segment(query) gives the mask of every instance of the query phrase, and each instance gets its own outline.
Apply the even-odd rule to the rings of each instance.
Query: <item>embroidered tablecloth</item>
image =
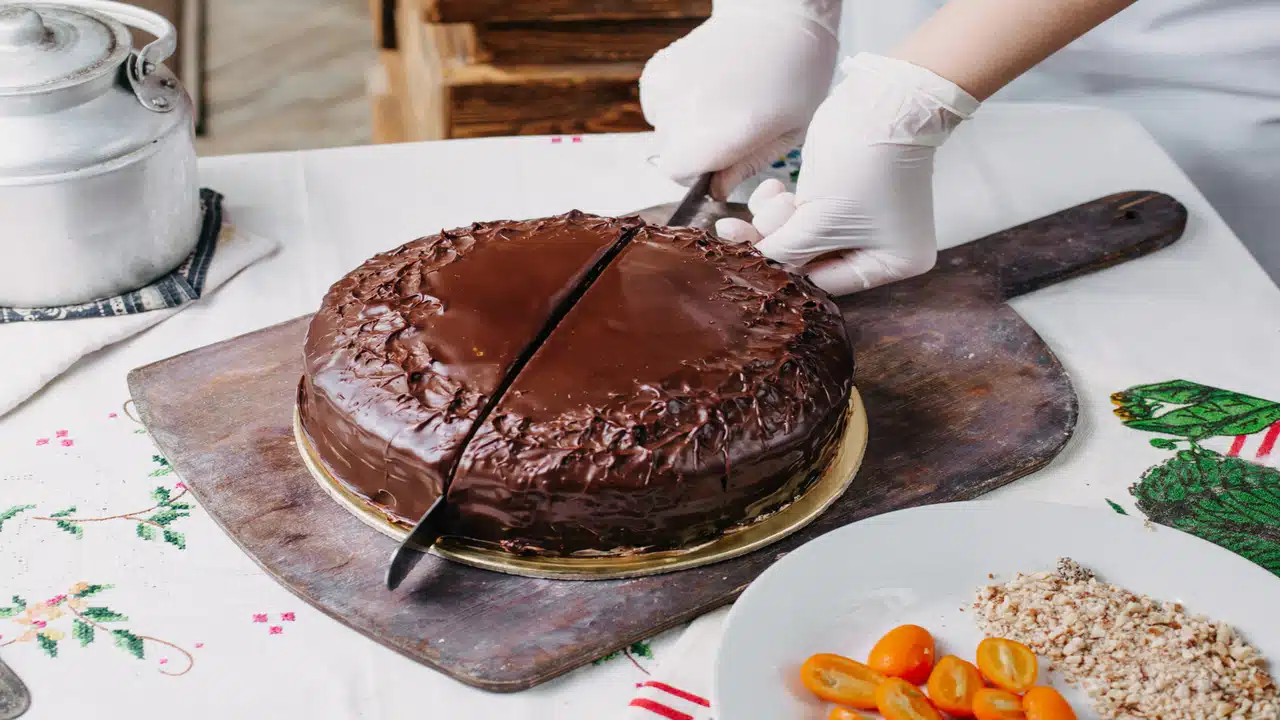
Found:
[[[283,244],[281,253],[248,269],[213,296],[136,338],[88,357],[0,423],[0,656],[24,678],[35,696],[30,718],[287,718],[598,718],[619,716],[682,631],[673,631],[529,692],[497,696],[468,688],[351,632],[276,585],[217,528],[155,450],[128,403],[125,375],[133,367],[310,312],[329,284],[370,255],[421,235],[482,219],[531,217],[575,208],[611,215],[678,199],[683,192],[649,167],[647,135],[475,140],[203,159],[200,182],[225,192],[230,221]],[[997,493],[1142,513],[1205,535],[1280,572],[1280,478],[1246,461],[1278,453],[1280,387],[1280,294],[1192,185],[1136,123],[1106,111],[1065,107],[991,105],[960,130],[938,155],[937,216],[944,245],[952,245],[1118,190],[1166,191],[1188,205],[1191,216],[1184,239],[1166,251],[1014,300],[1013,305],[1056,351],[1072,378],[1082,406],[1079,427],[1065,451],[1051,466]],[[1248,474],[1248,491],[1217,507],[1195,502],[1178,483],[1193,475],[1214,483]],[[5,348],[5,363],[24,363],[23,348]]]

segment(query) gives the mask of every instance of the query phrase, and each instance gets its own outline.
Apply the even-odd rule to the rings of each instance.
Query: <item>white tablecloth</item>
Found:
[[[679,198],[681,191],[646,164],[646,136],[587,136],[580,140],[531,137],[212,158],[201,161],[201,182],[226,194],[229,218],[248,231],[282,241],[282,252],[246,271],[208,299],[126,343],[88,357],[0,424],[0,656],[28,682],[35,697],[31,718],[568,718],[615,717],[679,631],[530,691],[505,697],[470,689],[347,630],[277,586],[220,531],[184,490],[122,407],[127,398],[125,375],[133,367],[312,311],[329,284],[370,255],[418,236],[477,220],[545,215],[575,208],[612,215]],[[1280,294],[1187,179],[1138,125],[1120,116],[1096,110],[1040,106],[989,106],[939,152],[936,213],[944,245],[959,243],[1115,191],[1147,188],[1170,193],[1188,206],[1191,218],[1182,241],[1150,257],[1043,290],[1012,303],[1060,356],[1080,396],[1081,416],[1074,438],[1054,464],[998,493],[1103,507],[1108,499],[1135,513],[1129,486],[1172,452],[1147,444],[1155,436],[1124,427],[1113,413],[1109,395],[1132,386],[1180,378],[1280,401]],[[24,363],[23,348],[3,347],[5,364]]]

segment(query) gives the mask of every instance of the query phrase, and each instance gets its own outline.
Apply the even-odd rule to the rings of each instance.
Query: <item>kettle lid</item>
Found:
[[[45,4],[5,3],[0,0],[0,97],[44,93],[80,84],[116,69],[131,52],[131,37],[120,22],[92,10]]]

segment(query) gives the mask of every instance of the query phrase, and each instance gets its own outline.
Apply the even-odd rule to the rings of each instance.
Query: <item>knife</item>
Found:
[[[445,497],[455,468],[448,475],[440,496],[431,505],[393,553],[385,577],[385,585],[390,590],[396,590],[421,559],[445,532]],[[693,222],[708,199],[712,173],[707,173],[700,176],[687,192],[680,204],[668,220],[667,225],[675,227],[688,226]],[[494,394],[494,400],[500,397],[514,378],[515,372],[507,377]],[[472,432],[484,421],[489,407],[476,420]],[[523,362],[518,358],[514,366],[522,366]],[[463,448],[467,445],[470,437],[463,440]]]
[[[684,227],[694,225],[694,220],[708,199],[712,178],[712,172],[700,175],[689,189],[679,205],[665,224],[672,227]]]
[[[443,534],[442,520],[446,487],[423,515],[408,535],[394,551],[385,578],[385,583],[388,590],[396,590],[430,548]]]

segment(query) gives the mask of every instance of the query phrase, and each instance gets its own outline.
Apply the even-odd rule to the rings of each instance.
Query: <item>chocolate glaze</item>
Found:
[[[368,499],[398,521],[415,522],[438,496],[477,417],[521,353],[554,325],[553,311],[583,283],[591,269],[641,224],[639,220],[603,218],[575,212],[556,217],[522,222],[481,223],[417,240],[371,259],[331,287],[311,324],[305,346],[305,368],[300,405],[302,423],[322,460],[351,490]]]
[[[821,291],[743,246],[726,243],[698,230],[661,228],[573,213],[541,221],[485,224],[416,241],[366,263],[330,290],[309,332],[300,405],[304,426],[332,473],[395,520],[412,523],[434,501],[456,461],[447,504],[450,533],[522,553],[581,554],[676,548],[699,543],[789,503],[829,457],[843,428],[853,371],[852,353],[838,309]],[[582,295],[561,318],[553,311],[575,288]],[[506,373],[516,373],[502,397],[492,397]],[[590,270],[608,262],[597,279]]]
[[[810,284],[768,262],[749,246],[729,244],[696,229],[643,228],[544,342],[466,448],[448,495],[456,534],[516,551],[559,554],[666,549],[696,544],[790,502],[829,452],[843,429],[853,374],[852,355],[842,320],[833,303]]]

